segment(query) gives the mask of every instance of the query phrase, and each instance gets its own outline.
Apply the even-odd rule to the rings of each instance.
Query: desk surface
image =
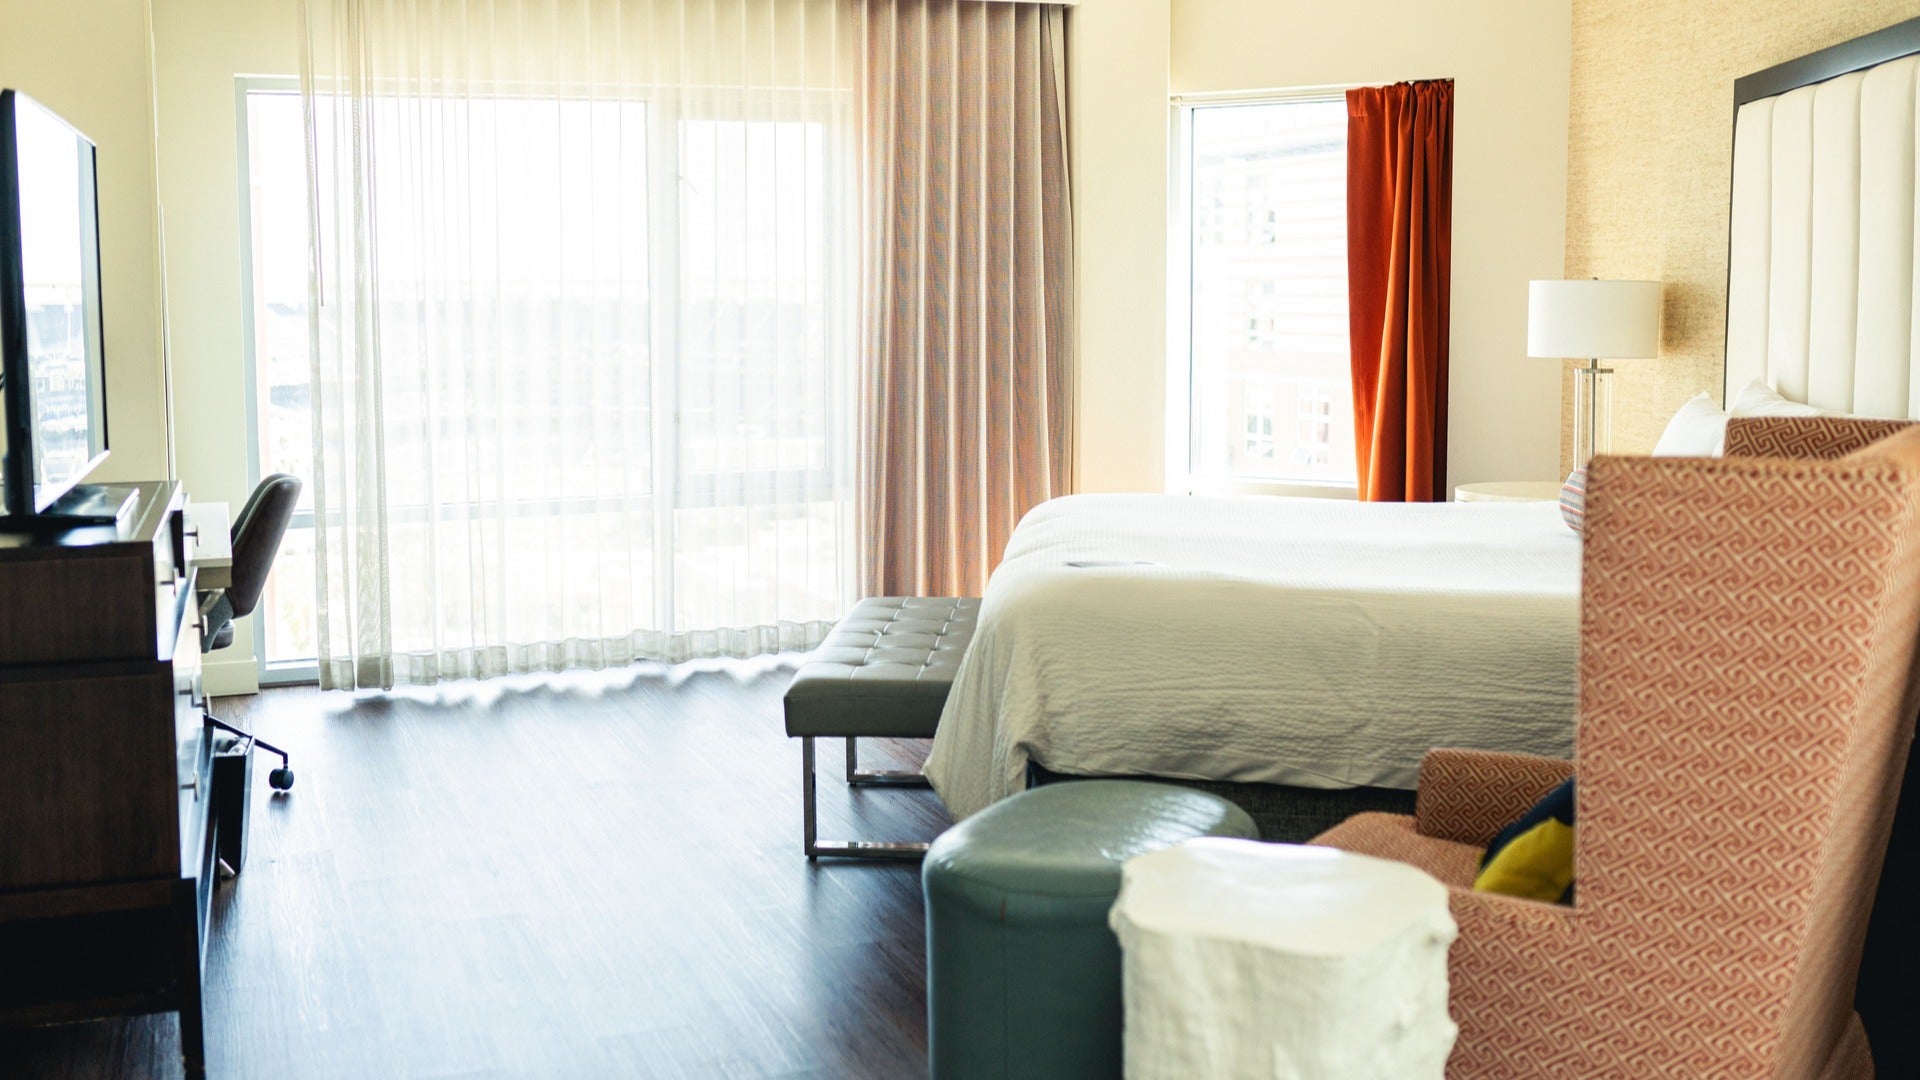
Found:
[[[191,561],[198,571],[197,585],[202,590],[223,589],[230,586],[232,561],[230,512],[228,503],[189,501],[185,510],[188,526],[197,532]]]

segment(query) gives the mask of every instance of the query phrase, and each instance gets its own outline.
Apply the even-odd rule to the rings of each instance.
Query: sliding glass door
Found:
[[[396,652],[457,650],[447,629],[525,613],[616,607],[614,621],[671,634],[798,617],[838,618],[853,583],[851,476],[851,216],[829,112],[846,104],[829,95],[764,99],[746,119],[682,91],[615,100],[493,97],[410,104],[391,123],[426,124],[465,143],[448,160],[521,156],[553,164],[527,181],[453,178],[468,202],[444,208],[405,192],[394,203],[459,216],[454,229],[383,219],[380,295],[371,302],[387,357],[382,424],[392,547],[393,646]],[[315,355],[309,313],[313,232],[301,98],[291,81],[242,80],[240,98],[247,274],[247,342],[255,474],[313,475]],[[312,678],[316,644],[315,527],[311,484],[284,546],[258,622],[267,677]],[[534,199],[620,209],[612,216],[553,213],[559,234],[530,242],[486,225]],[[448,581],[476,558],[497,559],[536,544],[549,570],[500,576],[504,597]],[[500,427],[533,404],[543,434]]]

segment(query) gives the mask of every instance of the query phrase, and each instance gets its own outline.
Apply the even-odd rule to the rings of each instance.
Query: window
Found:
[[[442,104],[460,114],[448,130],[480,132],[471,152],[558,160],[569,131],[616,129],[627,173],[646,176],[617,224],[577,218],[559,238],[569,258],[615,263],[630,287],[616,296],[554,289],[544,317],[573,328],[564,378],[490,307],[481,291],[421,300],[408,258],[467,258],[490,284],[522,260],[511,245],[451,254],[400,241],[380,287],[389,354],[426,348],[412,339],[421,303],[443,307],[447,325],[478,327],[470,342],[412,387],[387,387],[388,456],[432,463],[390,482],[391,511],[398,530],[412,522],[486,519],[499,532],[558,526],[582,561],[629,545],[619,523],[639,517],[674,539],[642,554],[619,589],[650,610],[654,627],[676,628],[738,594],[744,625],[752,625],[755,597],[779,594],[789,609],[837,616],[845,546],[833,540],[849,519],[838,395],[848,376],[845,267],[833,151],[821,115],[838,103],[796,92],[789,101],[759,102],[752,120],[738,119],[694,93],[618,101],[488,98]],[[255,429],[255,472],[313,476],[307,176],[301,98],[286,80],[243,80],[242,162],[247,220],[248,356]],[[316,650],[315,525],[310,483],[284,542],[257,621],[266,676],[310,677]],[[503,442],[488,395],[546,395],[566,434],[555,453],[607,467],[572,470],[561,489],[536,474],[538,462],[509,460],[505,501],[476,490],[459,454],[434,452],[445,443]],[[552,189],[470,189],[489,204],[462,209],[486,214],[520,199],[566,199],[571,186],[609,183],[591,160],[554,173]],[[395,651],[433,648],[431,623],[400,617],[421,603],[395,603]],[[784,517],[745,512],[759,491],[798,493]],[[604,430],[651,432],[629,446],[596,443]],[[511,281],[538,296],[551,285],[536,267]],[[636,410],[645,423],[595,424],[604,410]],[[593,575],[577,575],[578,604],[600,603]],[[433,567],[395,566],[395,583],[424,580]]]
[[[1177,182],[1184,196],[1175,257],[1185,268],[1187,364],[1174,364],[1172,399],[1186,405],[1185,459],[1169,462],[1192,489],[1246,482],[1350,488],[1356,483],[1348,338],[1345,206],[1347,116],[1343,98],[1296,98],[1185,104],[1178,109],[1183,167]]]
[[[246,93],[242,151],[247,232],[247,346],[254,426],[254,479],[283,471],[306,481],[262,596],[255,622],[256,645],[269,668],[293,667],[296,675],[315,658],[317,600],[315,586],[308,312],[308,210],[300,101],[296,92],[256,90]]]

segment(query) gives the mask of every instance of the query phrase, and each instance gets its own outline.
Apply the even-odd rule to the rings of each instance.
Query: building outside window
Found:
[[[1273,460],[1275,450],[1274,429],[1273,392],[1270,387],[1249,388],[1243,411],[1245,431],[1245,458],[1266,461]]]
[[[1313,467],[1325,466],[1332,460],[1333,444],[1333,400],[1323,387],[1308,386],[1303,388],[1298,399],[1297,413],[1299,433],[1294,450],[1295,464]]]

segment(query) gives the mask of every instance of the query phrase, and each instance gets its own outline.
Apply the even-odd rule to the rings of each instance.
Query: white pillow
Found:
[[[1756,377],[1738,392],[1728,410],[1732,417],[1809,417],[1838,415],[1816,407],[1784,398],[1762,379]]]
[[[1724,446],[1725,430],[1730,414],[1721,410],[1706,393],[1701,393],[1681,406],[1666,427],[1652,452],[1653,456],[1692,457],[1720,456]]]

